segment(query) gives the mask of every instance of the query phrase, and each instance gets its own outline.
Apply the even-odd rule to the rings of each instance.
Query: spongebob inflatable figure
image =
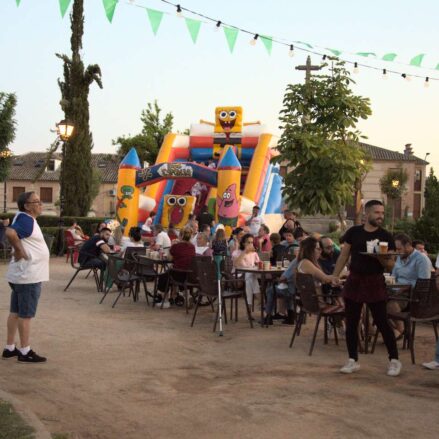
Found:
[[[215,112],[214,144],[213,155],[214,159],[219,159],[223,150],[226,145],[234,145],[235,153],[238,152],[238,158],[239,156],[242,136],[243,120],[243,111],[241,106],[227,106],[223,107],[216,107]]]

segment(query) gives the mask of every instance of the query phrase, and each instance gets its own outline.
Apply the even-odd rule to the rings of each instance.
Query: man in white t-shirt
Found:
[[[154,238],[154,243],[152,247],[155,250],[164,250],[166,255],[169,255],[169,249],[171,246],[171,241],[167,233],[163,230],[163,226],[161,224],[157,224],[153,226]]]
[[[30,329],[31,319],[35,317],[37,307],[41,291],[41,283],[49,280],[49,251],[40,228],[36,220],[42,211],[42,204],[36,192],[24,192],[19,195],[17,202],[19,211],[16,215],[10,227],[6,228],[6,236],[13,249],[13,256],[9,265],[6,278],[12,288],[10,307],[10,312],[7,323],[7,343],[2,355],[3,359],[17,358],[18,362],[25,363],[39,363],[46,362],[46,358],[36,354],[30,347]],[[15,345],[15,338],[18,330],[21,344],[20,350]]]
[[[252,214],[245,223],[249,228],[250,233],[254,236],[258,236],[258,233],[261,226],[263,224],[263,220],[259,213],[261,211],[260,210],[259,206],[254,206],[252,212]]]

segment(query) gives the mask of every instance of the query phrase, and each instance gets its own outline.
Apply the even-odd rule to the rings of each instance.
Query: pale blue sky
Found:
[[[85,0],[84,63],[98,63],[102,68],[104,89],[93,86],[90,93],[91,126],[96,152],[113,152],[111,140],[122,134],[136,134],[140,129],[140,113],[149,101],[156,99],[165,111],[172,111],[175,117],[175,128],[182,130],[200,119],[212,119],[216,105],[243,105],[245,120],[261,120],[278,133],[278,117],[286,84],[303,80],[303,74],[296,72],[294,66],[305,61],[306,54],[298,52],[294,58],[288,57],[286,48],[274,45],[272,55],[268,56],[261,42],[255,47],[248,45],[248,35],[240,34],[233,55],[229,53],[223,32],[214,32],[214,25],[202,25],[197,45],[193,45],[183,20],[176,17],[172,8],[157,0],[136,0],[137,4],[171,12],[164,17],[157,36],[153,35],[145,11],[122,0],[118,6],[112,24],[108,23],[100,0]],[[426,53],[425,66],[435,67],[439,60],[437,18],[439,14],[439,2],[432,0],[370,0],[366,2],[351,0],[310,0],[306,2],[291,0],[256,1],[252,0],[180,0],[183,6],[250,30],[292,41],[298,40],[351,52],[370,51],[380,53],[397,52],[402,63],[419,53]],[[63,115],[58,104],[60,96],[56,81],[62,74],[62,62],[53,55],[57,52],[69,54],[70,23],[68,16],[61,20],[57,0],[22,0],[18,9],[14,0],[0,0],[0,90],[18,93],[18,129],[13,151],[19,153],[46,150],[55,136],[49,130]],[[409,83],[396,76],[383,81],[379,72],[361,69],[356,78],[355,92],[371,99],[373,116],[359,126],[371,144],[402,152],[405,143],[412,143],[416,154],[422,158],[430,151],[429,160],[436,169],[439,165],[439,135],[438,126],[439,80],[425,90],[422,80],[413,80]],[[439,78],[439,73],[382,62],[375,65]],[[314,63],[319,62],[320,57],[313,57]]]

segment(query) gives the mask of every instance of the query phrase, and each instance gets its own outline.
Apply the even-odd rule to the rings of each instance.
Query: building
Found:
[[[429,163],[415,156],[412,149],[411,144],[406,144],[403,153],[364,143],[360,143],[360,145],[369,157],[372,163],[372,168],[365,177],[362,183],[362,197],[365,203],[371,199],[378,199],[383,201],[387,204],[393,204],[395,211],[395,218],[407,217],[416,219],[420,217],[425,204],[424,194],[426,175],[426,167]],[[406,186],[407,190],[400,199],[392,201],[386,200],[386,196],[381,193],[380,184],[380,179],[390,170],[395,170],[403,168],[407,172],[408,178]],[[348,218],[353,219],[353,206],[348,209]]]
[[[59,215],[59,206],[60,186],[59,182],[61,159],[61,153],[55,153],[47,164],[47,152],[31,152],[23,155],[13,157],[9,176],[6,182],[6,188],[3,184],[3,211],[13,212],[17,210],[17,198],[20,193],[27,191],[36,191],[44,205],[43,212],[48,215]],[[92,204],[90,215],[102,217],[114,217],[116,208],[116,196],[119,159],[116,154],[92,154],[92,165],[100,175],[101,181],[99,192]]]

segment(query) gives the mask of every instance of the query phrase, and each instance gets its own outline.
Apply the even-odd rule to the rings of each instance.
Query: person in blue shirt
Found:
[[[265,307],[265,315],[264,324],[273,325],[273,321],[272,312],[273,314],[275,292],[278,297],[283,297],[285,301],[287,312],[288,313],[283,323],[288,324],[294,324],[294,296],[296,292],[295,281],[295,276],[298,263],[297,256],[289,265],[279,279],[279,283],[278,284],[267,289],[267,301]]]
[[[402,255],[398,257],[392,271],[392,275],[395,277],[397,283],[404,284],[409,284],[414,287],[418,278],[425,279],[429,279],[431,276],[431,270],[425,255],[424,255],[413,247],[411,239],[408,235],[402,233],[395,236],[395,245],[397,253],[402,253]]]
[[[408,235],[401,233],[394,236],[396,251],[401,254],[397,259],[392,271],[392,274],[398,284],[403,284],[410,285],[413,289],[418,279],[429,279],[431,276],[431,268],[426,256],[413,247],[412,241]],[[392,313],[399,312],[407,306],[406,302],[391,300],[387,303],[387,310]],[[402,321],[392,321],[394,327],[396,331],[396,335],[397,339],[402,338],[404,331],[404,326]]]

